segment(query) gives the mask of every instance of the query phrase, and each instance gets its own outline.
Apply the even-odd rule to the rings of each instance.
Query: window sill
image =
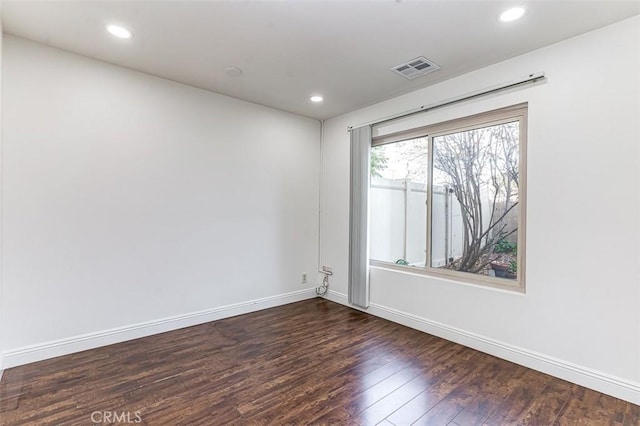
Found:
[[[488,276],[462,273],[456,271],[429,269],[418,267],[400,265],[393,263],[374,260],[369,260],[370,267],[415,275],[417,276],[433,278],[449,282],[455,284],[469,285],[486,289],[500,290],[510,293],[526,294],[523,278],[512,281]]]

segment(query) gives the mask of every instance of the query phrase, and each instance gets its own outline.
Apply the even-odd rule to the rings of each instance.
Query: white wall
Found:
[[[526,295],[372,267],[370,280],[372,312],[615,395],[640,403],[640,149],[640,16],[622,22],[373,106],[325,122],[321,171],[321,264],[334,266],[330,298],[346,303],[348,256],[349,170],[349,137],[347,128],[541,71],[547,74],[547,82],[479,99],[400,121],[394,130],[428,124],[528,101],[529,105]]]
[[[1,245],[2,237],[2,226],[0,226],[0,380],[2,376],[4,367],[3,346],[3,327],[2,292],[2,243]],[[0,4],[0,124],[2,117],[2,63],[3,40],[2,19],[2,4]],[[3,132],[0,125],[0,190],[2,187],[2,136]],[[2,197],[0,194],[0,225],[1,223]]]
[[[20,356],[39,347],[54,348],[75,338],[129,326],[259,300],[291,301],[284,296],[313,297],[312,283],[301,285],[301,272],[313,273],[317,267],[320,127],[319,122],[124,69],[10,36],[5,36],[2,92],[4,144],[2,205],[4,281],[2,291],[3,333],[2,346],[12,365],[34,359]],[[45,351],[34,358],[53,354]]]

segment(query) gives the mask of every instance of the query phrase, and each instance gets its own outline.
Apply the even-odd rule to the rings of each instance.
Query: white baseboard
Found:
[[[283,294],[214,308],[186,314],[136,324],[72,337],[19,348],[7,351],[0,355],[0,359],[3,363],[0,367],[5,369],[51,358],[139,338],[239,315],[316,297],[315,288]]]
[[[444,324],[377,304],[371,303],[369,308],[365,310],[349,305],[347,295],[330,290],[325,297],[329,300],[364,311],[371,314],[445,339],[515,363],[612,396],[640,405],[640,384],[572,363],[502,342]]]

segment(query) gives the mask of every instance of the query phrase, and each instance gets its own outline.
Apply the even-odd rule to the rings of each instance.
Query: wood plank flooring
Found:
[[[640,407],[409,328],[321,299],[313,299],[6,370],[0,385],[0,425],[58,425],[131,423],[153,425],[273,425],[296,424],[383,425],[640,425]]]

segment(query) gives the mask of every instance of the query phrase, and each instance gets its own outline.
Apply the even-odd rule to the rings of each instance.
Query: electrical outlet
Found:
[[[308,277],[306,272],[304,273],[302,273],[302,283],[305,284],[308,282]]]

